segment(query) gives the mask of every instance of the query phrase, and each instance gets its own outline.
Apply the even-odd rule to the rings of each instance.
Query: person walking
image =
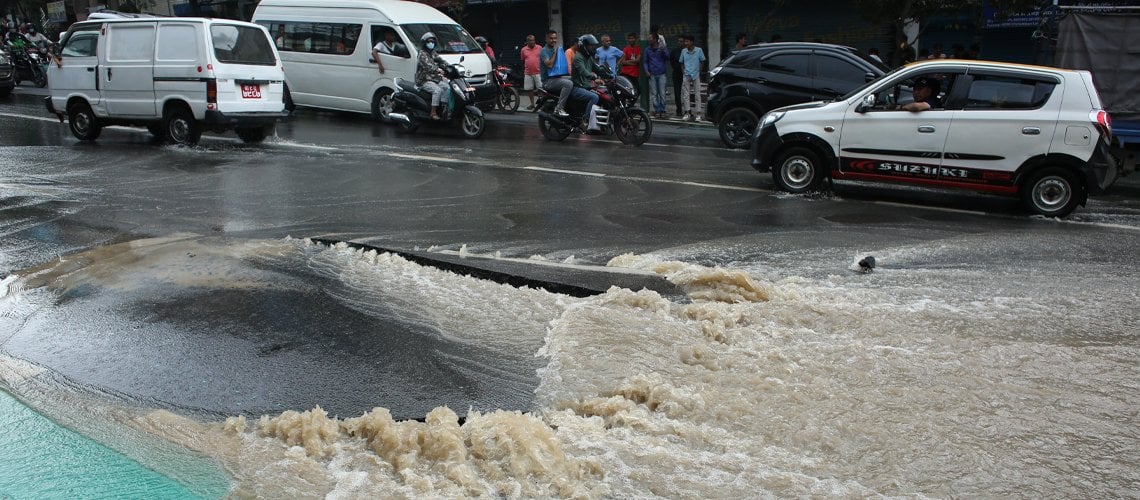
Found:
[[[670,56],[675,104],[675,115],[679,120],[682,116],[682,110],[687,109],[688,105],[682,106],[682,95],[681,90],[682,88],[683,74],[680,58],[681,53],[684,49],[684,36],[678,36],[676,46],[670,52]]]
[[[536,89],[541,88],[543,83],[540,73],[542,48],[536,44],[536,39],[535,35],[527,35],[525,44],[520,50],[520,58],[523,63],[524,76],[523,81],[523,90],[527,92],[530,99],[530,105],[527,109],[532,111],[536,109],[535,94]]]
[[[656,37],[651,37],[649,45],[644,54],[644,68],[649,81],[651,103],[654,118],[665,119],[665,92],[667,64],[669,57],[668,51],[660,44],[660,40]]]
[[[691,35],[684,35],[684,47],[680,56],[683,74],[682,90],[684,109],[684,121],[701,121],[702,101],[700,76],[704,68],[704,64],[707,60],[702,49],[694,46],[695,38]],[[695,106],[691,107],[689,99],[691,93],[694,97]]]

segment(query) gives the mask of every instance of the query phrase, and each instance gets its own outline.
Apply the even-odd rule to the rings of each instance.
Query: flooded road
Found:
[[[192,150],[152,144],[143,130],[107,130],[96,145],[77,144],[59,124],[23,118],[18,108],[0,118],[1,184],[0,380],[5,390],[45,415],[184,485],[208,483],[209,473],[177,473],[180,453],[194,454],[225,471],[234,497],[506,496],[510,497],[999,496],[1133,496],[1140,493],[1139,288],[1140,203],[1129,192],[1091,201],[1066,222],[1023,217],[1005,199],[909,190],[840,187],[834,196],[775,195],[739,153],[715,149],[712,131],[664,130],[660,148],[625,148],[594,140],[547,145],[511,116],[479,143],[433,133],[413,137],[337,115],[307,114],[262,147],[213,138]],[[315,242],[308,237],[357,242],[596,291],[575,296],[468,276],[393,254]],[[862,274],[854,263],[875,255],[878,268]],[[668,284],[647,289],[627,284],[631,279]]]

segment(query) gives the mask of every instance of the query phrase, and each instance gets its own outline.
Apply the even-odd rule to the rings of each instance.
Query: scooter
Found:
[[[44,66],[46,62],[40,53],[40,49],[36,47],[23,47],[9,46],[14,67],[14,78],[17,84],[24,80],[30,80],[39,88],[47,87],[47,75]]]
[[[484,133],[486,121],[483,112],[475,105],[474,96],[475,89],[466,82],[465,77],[468,73],[463,64],[450,64],[445,70],[445,75],[449,81],[449,101],[444,112],[438,121],[431,119],[431,94],[420,89],[412,82],[396,78],[397,91],[392,96],[393,107],[388,119],[396,122],[405,132],[414,133],[422,124],[459,125],[464,136],[471,139],[477,139]]]
[[[646,142],[652,134],[652,122],[647,112],[637,107],[637,92],[631,81],[621,76],[605,80],[605,84],[592,90],[599,95],[595,119],[602,133],[616,135],[623,144],[640,145]],[[552,141],[562,141],[573,132],[586,133],[581,124],[589,115],[584,102],[576,99],[569,99],[565,110],[570,116],[561,117],[553,113],[559,96],[539,88],[538,114],[539,127],[545,138]]]

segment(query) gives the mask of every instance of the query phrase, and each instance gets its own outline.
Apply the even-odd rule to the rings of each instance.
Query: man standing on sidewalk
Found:
[[[682,87],[683,75],[682,67],[680,61],[680,55],[684,48],[684,36],[678,36],[676,46],[671,50],[670,56],[675,102],[675,115],[679,120],[682,116],[682,110],[688,107],[687,100],[684,108],[682,105],[682,95],[681,91]]]
[[[533,111],[535,108],[535,90],[542,87],[542,79],[540,75],[541,59],[542,47],[537,45],[535,35],[527,35],[525,44],[520,50],[520,57],[523,62],[524,70],[523,90],[528,92],[530,100],[530,105],[527,109]]]
[[[618,64],[620,74],[630,79],[639,93],[643,87],[640,80],[642,57],[642,52],[641,48],[638,44],[638,37],[636,33],[629,33],[627,36],[627,46],[622,49],[623,55]]]
[[[665,118],[665,96],[667,63],[669,59],[669,52],[660,45],[660,40],[656,37],[650,37],[649,46],[643,55],[645,71],[648,76],[653,117],[661,119]]]
[[[683,94],[684,115],[683,120],[688,121],[701,121],[702,103],[700,76],[703,70],[706,59],[702,49],[694,46],[695,38],[691,35],[684,35],[684,47],[680,56],[680,61],[683,68],[683,80],[681,93]],[[695,106],[691,113],[689,97],[690,93],[694,95]]]
[[[618,64],[623,56],[623,51],[611,45],[612,41],[610,35],[604,33],[601,37],[601,47],[597,48],[593,57],[594,61],[610,70],[610,77],[616,77],[618,74]]]

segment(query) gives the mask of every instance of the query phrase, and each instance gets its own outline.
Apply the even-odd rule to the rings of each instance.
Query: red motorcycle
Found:
[[[514,86],[509,77],[511,68],[504,65],[498,65],[492,73],[498,92],[495,98],[494,106],[507,113],[515,113],[519,107],[520,101],[519,92]]]
[[[599,97],[595,118],[601,133],[616,136],[624,144],[639,146],[650,138],[653,126],[649,115],[643,110],[637,107],[638,96],[637,91],[630,80],[620,76],[615,79],[606,79],[604,85],[592,89]],[[587,133],[583,124],[588,118],[588,111],[584,102],[573,98],[568,101],[565,110],[570,115],[562,118],[553,112],[559,97],[540,89],[537,93],[539,99],[538,103],[539,127],[545,138],[552,141],[562,141],[572,133]]]

